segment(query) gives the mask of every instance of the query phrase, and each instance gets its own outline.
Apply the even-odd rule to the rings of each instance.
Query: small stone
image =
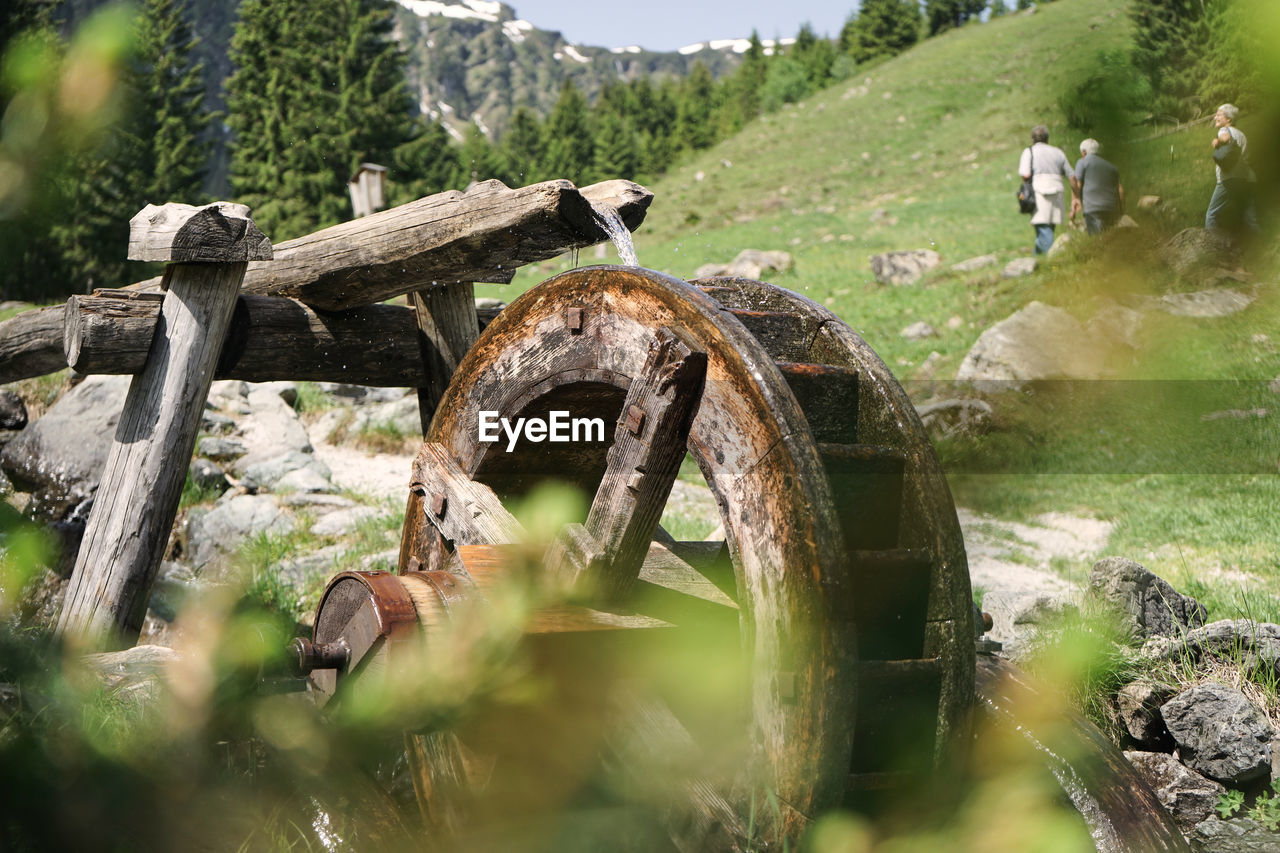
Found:
[[[0,430],[19,430],[25,427],[28,421],[28,415],[25,405],[20,397],[16,392],[6,389],[0,389]]]
[[[939,254],[933,250],[917,249],[884,253],[872,256],[870,260],[871,269],[878,282],[895,286],[912,284],[919,280],[924,273],[938,266],[941,261]]]
[[[208,436],[201,439],[197,447],[197,454],[207,459],[223,462],[231,461],[244,455],[247,451],[245,445],[237,439]]]
[[[1266,853],[1277,850],[1277,834],[1270,831],[1252,819],[1240,817],[1224,820],[1214,816],[1198,824],[1190,836],[1196,850],[1205,853]]]
[[[189,466],[188,476],[192,483],[204,491],[215,491],[221,494],[229,485],[225,473],[220,466],[206,458],[196,457]]]
[[[1037,269],[1038,263],[1037,259],[1033,257],[1016,258],[1007,264],[1001,272],[1002,278],[1013,278],[1022,277],[1031,274]]]
[[[919,340],[931,337],[937,337],[938,333],[936,329],[925,321],[919,321],[906,327],[900,332],[900,336],[908,340]]]
[[[1172,740],[1160,714],[1160,706],[1176,693],[1176,688],[1168,684],[1140,681],[1125,685],[1117,691],[1116,700],[1122,722],[1133,740],[1145,749],[1171,751]]]
[[[1159,206],[1162,202],[1162,198],[1157,195],[1144,195],[1138,200],[1137,209],[1151,209]]]
[[[357,506],[349,509],[339,510],[324,515],[311,526],[310,531],[315,536],[339,536],[351,533],[364,521],[377,516],[380,512],[375,508],[364,506]]]
[[[993,254],[987,254],[967,259],[952,265],[951,270],[958,272],[970,272],[997,264],[998,260],[997,256]]]

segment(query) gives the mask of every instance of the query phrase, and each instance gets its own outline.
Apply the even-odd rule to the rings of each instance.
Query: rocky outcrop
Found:
[[[941,261],[939,254],[931,250],[918,249],[889,252],[875,255],[870,258],[871,269],[878,282],[895,286],[912,284],[919,280],[926,272],[938,266]]]
[[[997,256],[993,254],[988,254],[977,256],[951,265],[950,269],[955,272],[970,272],[997,264],[998,260]]]

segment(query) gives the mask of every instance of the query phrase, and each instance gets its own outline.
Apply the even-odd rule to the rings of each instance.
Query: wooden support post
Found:
[[[129,259],[166,261],[161,322],[150,347],[145,367],[132,380],[78,555],[57,630],[74,644],[96,648],[132,645],[142,627],[150,592],[172,525],[214,371],[248,261],[270,259],[271,247],[242,205],[218,203],[199,208],[176,204],[149,206],[131,220]]]
[[[459,281],[416,292],[410,295],[416,316],[426,380],[418,390],[420,416],[423,436],[427,435],[431,420],[454,372],[479,335],[473,283]]]

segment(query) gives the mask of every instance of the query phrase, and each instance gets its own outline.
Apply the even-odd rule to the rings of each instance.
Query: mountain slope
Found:
[[[542,30],[519,18],[509,5],[485,0],[463,0],[459,3],[430,0],[399,0],[396,9],[397,33],[408,55],[410,85],[416,93],[420,111],[441,118],[460,138],[467,123],[473,121],[492,135],[500,135],[517,108],[526,106],[543,116],[551,111],[563,80],[570,79],[591,98],[610,80],[629,80],[648,75],[684,77],[699,60],[717,77],[735,69],[746,46],[745,40],[726,40],[676,52],[651,52],[636,46],[607,48],[570,44],[558,31]]]

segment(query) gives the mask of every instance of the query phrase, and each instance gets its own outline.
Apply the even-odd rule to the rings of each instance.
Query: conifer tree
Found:
[[[392,11],[386,0],[312,0],[304,5],[286,0],[243,0],[230,52],[236,69],[228,81],[229,124],[236,135],[232,149],[231,182],[235,197],[254,208],[255,220],[273,240],[287,239],[351,217],[346,183],[362,161],[395,162],[396,149],[412,140],[411,104],[404,76],[404,59],[392,37]]]
[[[203,69],[193,54],[198,43],[175,0],[146,0],[143,6],[134,63],[127,76],[134,94],[133,127],[126,129],[134,138],[131,142],[140,155],[138,192],[144,201],[161,204],[171,201],[196,204],[203,202],[202,187],[206,158],[202,142],[211,118],[204,108]]]
[[[614,110],[606,109],[599,115],[595,140],[595,160],[594,169],[596,177],[605,180],[617,178],[631,179],[635,176],[639,160],[638,140],[628,119]]]
[[[510,184],[504,160],[478,125],[473,122],[469,127],[460,152],[463,176],[468,184],[496,178]]]
[[[544,127],[546,143],[545,175],[550,179],[565,178],[581,186],[589,182],[593,174],[594,156],[594,145],[589,126],[587,101],[570,78],[566,78],[562,85],[559,97]]]
[[[543,180],[542,164],[545,158],[545,144],[541,123],[531,110],[522,106],[514,114],[510,127],[502,139],[501,152],[504,159],[506,172],[513,182],[511,186],[525,186]]]
[[[666,79],[655,88],[645,77],[631,83],[635,115],[635,125],[639,133],[639,151],[638,174],[652,177],[661,173],[673,162],[677,152],[675,135],[676,120],[678,113],[678,85],[672,79]]]
[[[1208,8],[1225,0],[1133,0],[1129,8],[1134,25],[1133,63],[1147,78],[1157,96],[1157,109],[1182,117],[1189,117],[1199,111],[1196,95],[1203,76],[1202,57],[1211,52],[1215,44],[1210,37]]]
[[[715,105],[715,83],[707,66],[699,60],[693,67],[683,86],[676,119],[676,142],[682,147],[689,150],[700,150],[711,146],[716,140],[712,113]]]
[[[978,17],[986,6],[988,0],[925,0],[924,4],[929,36],[933,36],[952,28],[958,28],[969,20]]]
[[[449,133],[439,121],[425,118],[414,140],[396,148],[391,161],[397,174],[404,176],[401,180],[391,182],[390,195],[393,203],[398,204],[451,189],[463,189],[470,178],[464,179],[459,149],[454,145]]]
[[[919,39],[922,21],[918,4],[913,0],[863,0],[856,17],[851,17],[842,30],[840,40],[841,49],[860,64],[880,57],[897,55],[916,43]]]
[[[815,90],[825,87],[830,81],[832,68],[836,54],[830,41],[817,38],[809,24],[804,23],[798,33],[794,44],[788,55],[795,61],[804,67],[810,90]]]
[[[738,110],[744,122],[748,122],[758,116],[761,110],[761,93],[767,74],[764,49],[757,32],[753,29],[748,49],[744,54],[742,64],[733,77],[735,92],[738,104]]]

